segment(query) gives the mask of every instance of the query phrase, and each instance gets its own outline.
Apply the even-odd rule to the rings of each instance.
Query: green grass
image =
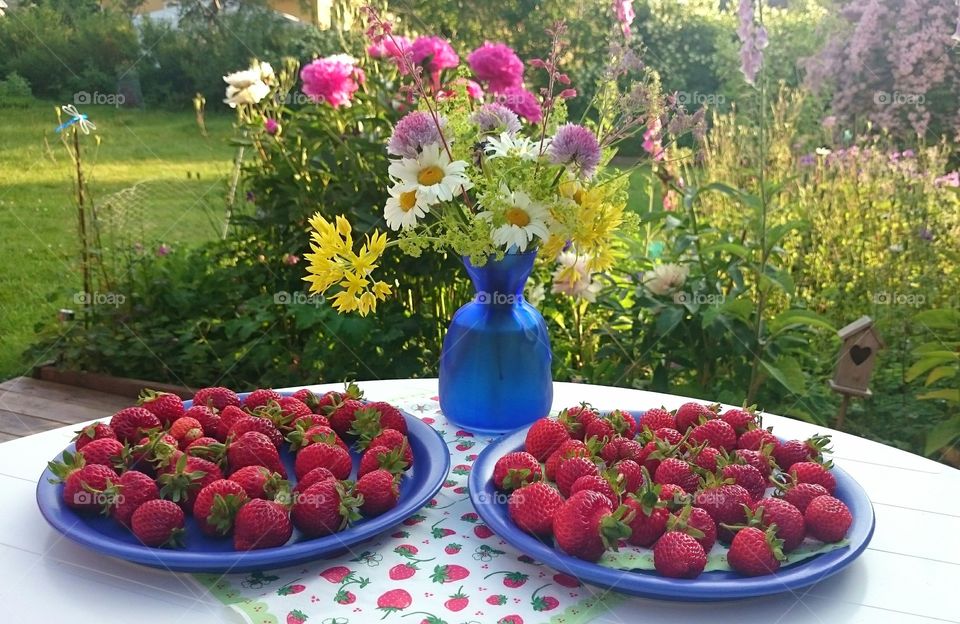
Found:
[[[144,191],[131,200],[115,203],[123,209],[102,208],[110,220],[103,226],[111,238],[105,245],[141,243],[149,254],[160,242],[175,249],[216,238],[223,223],[227,176],[231,169],[234,150],[229,144],[232,118],[226,115],[206,119],[208,137],[201,136],[192,112],[140,111],[91,106],[83,110],[97,125],[96,132],[80,138],[83,161],[94,203],[101,206],[109,195],[141,183]],[[57,125],[53,103],[37,103],[31,108],[0,111],[5,118],[0,127],[0,280],[0,380],[25,373],[36,361],[27,361],[22,352],[34,341],[34,325],[55,315],[58,309],[76,307],[69,292],[79,290],[81,281],[74,186],[75,168],[54,129]]]

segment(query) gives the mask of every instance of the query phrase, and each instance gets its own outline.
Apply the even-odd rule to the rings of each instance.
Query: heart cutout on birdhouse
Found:
[[[860,365],[866,361],[872,355],[872,349],[869,347],[862,347],[858,345],[854,345],[850,350],[850,354],[851,358],[856,365]]]

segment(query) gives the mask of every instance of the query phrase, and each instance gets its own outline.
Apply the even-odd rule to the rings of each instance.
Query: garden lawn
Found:
[[[223,222],[224,201],[234,150],[229,144],[232,118],[226,115],[206,119],[208,137],[201,136],[193,113],[120,109],[90,106],[82,109],[96,123],[99,147],[93,134],[82,137],[81,149],[93,199],[100,206],[108,195],[141,183],[144,192],[124,201],[114,203],[122,208],[110,212],[109,230],[115,240],[132,244],[140,242],[150,254],[162,243],[176,251],[179,247],[217,238]],[[81,283],[78,258],[77,216],[74,191],[74,167],[56,131],[55,104],[38,102],[28,109],[3,109],[0,125],[0,330],[0,380],[25,373],[37,362],[27,361],[22,352],[34,339],[34,324],[55,314],[59,308],[77,308],[73,298]]]

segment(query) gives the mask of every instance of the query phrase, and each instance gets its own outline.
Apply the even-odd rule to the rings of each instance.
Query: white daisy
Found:
[[[541,205],[531,199],[527,193],[520,191],[510,192],[507,187],[501,185],[501,193],[507,205],[503,215],[506,222],[493,230],[492,237],[495,245],[504,247],[508,250],[514,246],[522,253],[536,236],[545,241],[549,236],[547,221],[549,217],[547,210]],[[479,214],[479,218],[492,219],[493,213],[488,210]]]
[[[526,160],[537,160],[540,155],[540,140],[534,141],[524,136],[512,136],[505,131],[498,137],[489,137],[486,142],[485,151],[489,159],[513,156]],[[550,142],[546,138],[542,149],[546,150]]]
[[[446,152],[442,151],[438,142],[424,146],[417,158],[405,158],[393,161],[388,170],[390,175],[396,180],[403,191],[416,191],[419,200],[431,205],[439,201],[450,201],[458,194],[473,187],[472,183],[465,174],[467,163],[463,161],[451,161]]]
[[[437,201],[428,201],[426,197],[415,189],[404,191],[402,187],[398,185],[389,189],[390,196],[387,200],[384,211],[384,216],[388,227],[393,230],[414,228],[423,217],[429,212],[430,208]]]

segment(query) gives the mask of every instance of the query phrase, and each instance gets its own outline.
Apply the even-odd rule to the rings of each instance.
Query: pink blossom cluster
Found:
[[[300,76],[303,83],[303,92],[316,102],[325,102],[336,108],[344,105],[349,106],[354,94],[365,80],[364,71],[355,65],[355,60],[347,55],[341,54],[315,60],[302,68]]]

